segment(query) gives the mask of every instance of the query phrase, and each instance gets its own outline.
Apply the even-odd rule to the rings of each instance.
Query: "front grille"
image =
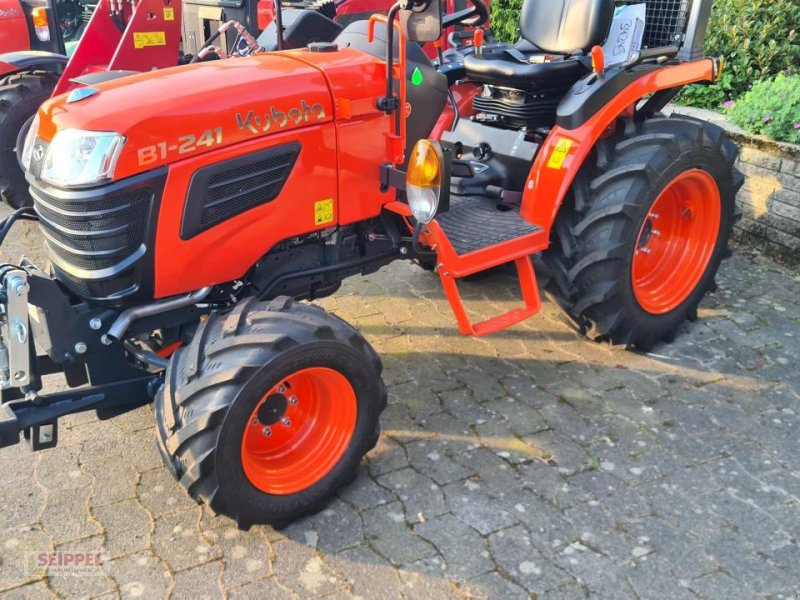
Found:
[[[646,7],[646,21],[642,44],[643,48],[658,48],[681,44],[685,33],[692,0],[644,0]],[[640,4],[643,0],[625,0],[622,4]]]
[[[264,202],[274,199],[284,184],[297,153],[293,150],[248,165],[235,168],[213,175],[209,182],[207,200],[201,216],[201,225],[205,227],[214,224]]]
[[[47,245],[56,263],[64,263],[84,270],[95,271],[116,266],[136,253],[146,241],[147,231],[154,194],[152,190],[143,188],[102,199],[84,200],[67,200],[50,196],[37,189],[32,189],[34,204],[40,218],[41,227]]]

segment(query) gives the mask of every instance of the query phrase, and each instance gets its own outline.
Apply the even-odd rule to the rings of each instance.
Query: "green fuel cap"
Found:
[[[417,86],[422,84],[424,79],[423,74],[419,67],[416,67],[413,72],[411,77],[411,81],[412,85]]]

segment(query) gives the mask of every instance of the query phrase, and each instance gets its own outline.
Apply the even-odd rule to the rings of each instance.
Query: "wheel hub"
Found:
[[[679,174],[663,190],[653,204],[640,229],[633,255],[631,272],[633,290],[640,307],[652,314],[664,314],[677,308],[689,297],[699,284],[714,253],[719,235],[721,216],[721,196],[716,181],[710,173],[699,169],[691,169]]]
[[[288,405],[288,401],[285,395],[280,393],[275,393],[267,396],[264,401],[257,410],[257,418],[260,423],[267,426],[275,424],[285,416]]]
[[[293,494],[309,487],[321,479],[336,466],[349,445],[354,433],[357,417],[357,405],[355,392],[349,381],[342,373],[329,368],[311,367],[293,373],[266,393],[255,407],[243,432],[241,452],[242,467],[250,483],[263,492],[278,495]]]

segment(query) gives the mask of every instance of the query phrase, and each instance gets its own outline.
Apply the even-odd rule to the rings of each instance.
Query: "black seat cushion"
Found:
[[[524,0],[520,16],[520,31],[522,38],[515,46],[496,49],[481,55],[466,55],[464,65],[467,75],[475,81],[529,91],[560,89],[568,88],[588,72],[587,63],[579,58],[569,58],[573,54],[588,54],[593,46],[603,44],[609,33],[614,12],[615,0]],[[541,58],[545,55],[554,55],[549,62],[528,62],[533,58]]]
[[[464,66],[467,74],[473,81],[523,90],[530,91],[569,87],[589,72],[586,66],[578,59],[565,59],[559,57],[551,62],[525,63],[503,50],[488,54],[477,55],[471,54],[464,57]],[[532,54],[524,56],[529,59]]]
[[[520,15],[520,33],[523,38],[545,52],[556,54],[569,54],[579,51],[588,52],[594,45],[602,45],[608,36],[613,18],[616,0],[524,0]]]

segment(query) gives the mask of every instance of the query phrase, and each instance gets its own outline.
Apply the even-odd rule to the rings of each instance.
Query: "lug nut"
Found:
[[[281,394],[285,393],[286,389],[285,386],[281,385],[277,387],[276,391]]]
[[[645,254],[650,254],[651,252],[650,248],[644,247],[642,249],[641,247],[641,252]]]
[[[268,437],[270,437],[272,433],[270,427],[264,427],[262,431],[263,436]]]
[[[259,423],[259,422],[258,418],[254,418],[251,423],[253,425],[258,425]]]
[[[284,426],[286,427],[290,427],[292,423],[290,419],[286,417],[283,417],[281,421]]]
[[[652,229],[651,231],[651,235],[657,237],[661,235],[661,231],[657,229]]]
[[[294,405],[298,404],[298,400],[296,396],[290,396],[288,400],[289,404]]]
[[[650,219],[654,220],[658,220],[659,216],[659,214],[657,213],[651,213],[648,215]]]

